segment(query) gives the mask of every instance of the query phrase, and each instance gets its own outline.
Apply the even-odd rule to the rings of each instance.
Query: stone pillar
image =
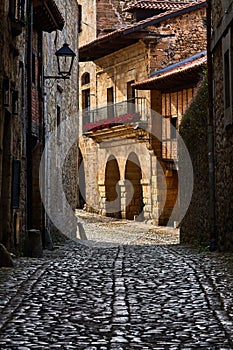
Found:
[[[42,242],[40,230],[32,229],[28,231],[28,253],[27,255],[30,257],[35,258],[39,258],[43,256]]]
[[[143,214],[142,216],[147,220],[152,218],[152,207],[151,190],[151,183],[150,179],[142,179],[141,182],[143,198],[144,207],[143,210]]]
[[[122,219],[126,219],[126,214],[127,198],[127,191],[128,181],[124,180],[120,180],[118,183],[120,188],[121,204],[121,213]]]
[[[100,196],[99,209],[100,214],[104,216],[106,215],[106,191],[105,184],[103,183],[98,183],[99,193]]]

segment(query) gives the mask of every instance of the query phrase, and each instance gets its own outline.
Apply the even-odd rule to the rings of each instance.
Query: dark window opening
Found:
[[[114,104],[114,98],[113,87],[111,87],[107,89],[107,105],[108,103],[107,112],[107,117],[109,118],[113,118],[114,116],[114,107],[113,102]]]
[[[225,108],[226,110],[229,106],[230,108],[230,57],[229,50],[227,50],[224,55],[224,76],[225,94]]]
[[[171,139],[175,139],[176,137],[177,121],[177,117],[171,117],[170,125],[171,127],[170,133],[171,137]]]
[[[83,74],[81,80],[81,84],[84,85],[91,83],[90,82],[90,74],[86,72],[86,73]]]
[[[82,101],[83,119],[83,125],[84,125],[90,122],[90,112],[89,114],[90,106],[90,89],[86,89],[82,91]]]
[[[79,34],[82,30],[82,5],[78,5],[78,32]]]
[[[134,113],[135,111],[135,89],[131,86],[134,82],[134,80],[133,80],[129,82],[127,82],[127,93],[128,109],[127,107],[128,111],[126,112],[130,113]]]
[[[61,120],[61,110],[60,106],[57,105],[57,116],[56,121],[57,127],[59,127]]]

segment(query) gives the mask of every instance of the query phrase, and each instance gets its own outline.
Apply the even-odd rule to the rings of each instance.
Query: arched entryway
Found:
[[[132,152],[129,156],[126,163],[125,172],[125,179],[129,181],[129,183],[126,187],[126,218],[132,220],[139,215],[142,214],[144,204],[143,203],[143,194],[141,182],[142,174],[139,160],[136,154]]]
[[[85,174],[84,163],[82,154],[80,148],[78,151],[78,198],[77,209],[83,209],[86,202],[86,191]]]
[[[110,156],[108,159],[106,166],[105,175],[105,182],[106,204],[106,215],[111,217],[120,218],[121,218],[121,201],[119,181],[120,179],[120,174],[118,165],[117,161],[114,156]]]
[[[167,225],[168,222],[175,206],[178,196],[178,173],[176,169],[172,169],[174,170],[165,170],[166,190],[166,198],[164,206],[161,214],[159,218],[159,225]]]

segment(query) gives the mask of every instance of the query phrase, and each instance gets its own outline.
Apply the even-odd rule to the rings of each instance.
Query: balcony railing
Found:
[[[113,125],[123,124],[127,124],[141,120],[147,121],[148,116],[148,112],[147,103],[145,98],[135,98],[133,99],[113,104],[109,104],[104,107],[92,110],[85,110],[82,112],[83,124],[83,132],[94,131],[103,128],[109,127]]]

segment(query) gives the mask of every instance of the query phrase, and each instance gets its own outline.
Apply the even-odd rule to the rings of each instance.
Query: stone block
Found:
[[[40,230],[32,229],[28,231],[28,238],[27,242],[26,255],[33,258],[39,258],[43,256],[42,241],[41,234]]]
[[[14,265],[13,261],[10,254],[7,250],[3,244],[0,244],[0,267],[13,267]]]

